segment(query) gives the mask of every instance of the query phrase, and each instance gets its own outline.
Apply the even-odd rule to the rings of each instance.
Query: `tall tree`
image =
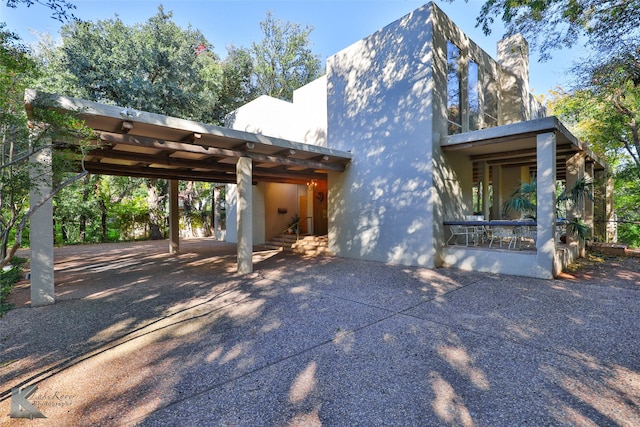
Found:
[[[640,47],[611,57],[604,61],[595,59],[576,66],[573,71],[579,76],[580,86],[569,92],[556,92],[550,103],[552,113],[559,116],[581,140],[588,142],[594,151],[607,159],[614,168],[616,189],[614,198],[616,211],[619,219],[618,236],[625,243],[636,246],[640,244],[640,214],[637,209],[640,195],[640,131]]]
[[[61,28],[62,44],[52,52],[43,47],[39,50],[41,60],[50,70],[47,75],[63,74],[67,80],[65,84],[60,84],[69,94],[104,103],[115,103],[137,109],[197,120],[210,120],[217,98],[216,89],[218,75],[212,71],[219,59],[208,49],[208,55],[198,54],[197,47],[209,45],[201,32],[190,28],[182,29],[172,21],[172,12],[167,12],[160,6],[157,14],[142,24],[127,26],[118,18],[93,22],[72,21]],[[39,84],[46,90],[51,83],[46,79]]]
[[[264,36],[261,42],[252,44],[251,50],[257,95],[266,95],[291,101],[294,90],[314,80],[320,76],[321,72],[320,60],[318,56],[313,54],[310,48],[310,34],[314,28],[308,26],[304,27],[293,23],[274,18],[271,12],[268,12],[265,19],[260,24]]]
[[[570,125],[579,138],[588,142],[597,153],[606,157],[610,163],[624,165],[628,163],[632,171],[636,170],[636,175],[640,179],[640,67],[640,48],[637,56],[625,54],[611,59],[605,63],[585,63],[578,67],[577,71],[581,77],[582,85],[570,92],[557,92],[550,105],[553,112]]]
[[[227,56],[221,65],[222,69],[222,75],[219,98],[213,113],[214,123],[223,125],[226,115],[254,98],[256,89],[252,83],[253,67],[251,52],[247,49],[231,45],[226,48],[228,52]]]
[[[20,41],[18,37],[5,29],[4,25],[0,25],[0,265],[4,265],[9,261],[21,244],[23,231],[32,215],[41,205],[29,205],[29,192],[35,186],[39,185],[41,173],[28,163],[30,156],[52,147],[51,143],[69,138],[78,139],[81,145],[93,134],[71,116],[66,116],[48,108],[45,101],[40,101],[34,106],[32,121],[28,122],[24,106],[24,93],[34,75],[38,72],[36,64],[30,57],[28,50]],[[73,166],[63,151],[56,150],[53,166],[55,186],[51,192],[42,195],[46,202],[58,191],[87,173],[83,172],[69,177],[62,177],[62,171],[71,170]],[[14,242],[9,251],[8,246],[12,233]]]
[[[112,103],[137,109],[195,120],[209,122],[215,119],[214,111],[220,90],[222,72],[218,58],[201,32],[190,28],[182,29],[172,21],[172,12],[167,12],[160,6],[157,13],[142,24],[127,26],[118,18],[94,22],[72,21],[61,29],[62,45],[52,48],[40,45],[39,59],[51,78],[42,79],[38,86],[44,90],[60,92],[104,103]],[[152,238],[162,238],[163,211],[162,206],[166,193],[166,182],[162,180],[143,180],[148,191],[149,227]]]

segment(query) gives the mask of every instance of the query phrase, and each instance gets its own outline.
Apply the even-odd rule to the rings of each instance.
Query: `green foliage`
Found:
[[[23,266],[27,260],[23,258],[13,257],[10,262],[12,268],[6,269],[0,269],[0,317],[3,317],[7,312],[13,308],[13,305],[8,303],[9,296],[15,284],[22,278]]]
[[[635,164],[640,178],[640,140],[638,136],[638,125],[640,121],[640,86],[635,86],[631,79],[622,84],[610,86],[600,86],[576,90],[570,93],[563,92],[557,93],[550,103],[551,111],[565,122],[572,132],[582,140],[588,143],[591,149],[614,166],[630,161]]]
[[[51,17],[59,21],[64,22],[70,19],[76,19],[71,10],[77,9],[75,5],[65,0],[6,0],[6,4],[8,7],[15,8],[20,4],[25,4],[28,8],[36,4],[36,3],[44,6],[50,9],[52,14]]]
[[[28,121],[24,105],[24,91],[38,72],[36,64],[29,55],[28,49],[21,44],[17,36],[7,31],[0,24],[0,265],[7,263],[12,255],[7,253],[10,237],[14,237],[13,250],[20,246],[23,231],[31,214],[39,206],[29,206],[29,193],[32,188],[39,184],[42,172],[30,166],[28,160],[30,155],[41,152],[51,146],[51,142],[67,138],[76,138],[81,142],[93,134],[74,118],[47,108],[47,99],[42,99],[33,103],[31,122]],[[59,176],[60,171],[64,169],[69,170],[71,158],[61,149],[56,155],[53,162],[55,176]]]
[[[569,221],[566,225],[567,233],[577,236],[580,240],[584,241],[590,234],[590,228],[581,218],[577,217]]]
[[[640,204],[640,141],[638,125],[640,121],[640,50],[630,50],[607,61],[585,64],[579,68],[584,83],[581,88],[569,93],[563,92],[556,93],[550,104],[551,110],[563,120],[574,134],[587,143],[594,152],[609,162],[615,172],[615,181],[616,189],[614,195],[615,209],[619,218],[618,231],[619,240],[632,246],[638,246],[640,242],[640,228],[636,222],[640,220],[637,209]]]
[[[35,87],[43,91],[79,97],[95,101],[222,125],[225,115],[259,95],[267,92],[278,97],[291,97],[293,90],[319,76],[319,59],[308,49],[310,29],[273,19],[269,13],[262,26],[265,37],[262,42],[249,49],[230,46],[225,61],[220,61],[213,48],[198,30],[180,28],[172,20],[172,14],[159,7],[158,13],[142,24],[126,25],[118,18],[88,22],[73,21],[62,27],[60,44],[44,35],[36,51],[36,59],[44,74],[35,81]],[[69,243],[138,238],[142,235],[163,238],[166,226],[167,181],[156,180],[93,176],[67,189],[54,200],[57,241]],[[211,209],[212,184],[180,182],[181,199],[184,203],[183,222],[187,230],[193,231],[209,222],[206,211]],[[274,82],[267,91],[259,82]],[[264,64],[274,64],[273,70]]]
[[[523,34],[533,46],[539,48],[544,58],[548,58],[552,50],[572,47],[583,37],[594,47],[604,54],[615,53],[624,50],[626,46],[637,44],[640,34],[638,23],[637,12],[640,8],[640,0],[486,0],[477,19],[477,26],[481,26],[485,34],[489,34],[496,18],[504,23],[508,35],[519,33]]]
[[[172,21],[172,12],[167,12],[160,6],[157,13],[142,24],[127,26],[117,17],[109,20],[89,21],[73,21],[64,26],[61,31],[62,42],[61,46],[45,46],[41,43],[38,56],[45,69],[45,78],[39,82],[39,87],[47,91],[54,89],[64,89],[64,93],[104,103],[111,103],[157,113],[203,121],[210,121],[217,98],[220,71],[217,57],[211,51],[210,46],[200,31],[181,28]],[[196,51],[200,46],[205,47],[204,51]]]
[[[535,180],[533,180],[529,183],[525,182],[521,182],[519,186],[515,189],[510,198],[503,204],[503,211],[506,213],[513,211],[520,213],[522,217],[525,217],[535,219],[537,206],[536,202],[537,196],[537,185]]]
[[[638,179],[634,169],[628,165],[622,168],[615,174],[615,209],[618,219],[618,240],[632,247],[640,247],[640,211],[638,208],[640,205],[640,192],[638,189]]]
[[[264,37],[261,42],[252,44],[251,52],[256,82],[256,93],[286,100],[292,100],[293,90],[318,78],[321,73],[320,60],[309,48],[309,37],[313,27],[303,27],[299,25],[274,18],[272,14],[268,12],[264,21],[260,24]]]
[[[558,196],[557,201],[559,202],[566,201],[570,201],[575,204],[581,203],[586,199],[594,202],[593,189],[593,183],[591,180],[584,177],[579,177],[570,189],[566,189]]]
[[[252,82],[253,69],[254,69],[250,51],[248,49],[229,46],[227,56],[221,65],[222,69],[222,76],[218,99],[213,111],[213,120],[215,124],[223,125],[225,121],[225,116],[249,101],[255,98],[256,89]]]

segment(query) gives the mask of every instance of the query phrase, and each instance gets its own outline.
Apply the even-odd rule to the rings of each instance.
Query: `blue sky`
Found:
[[[173,12],[175,22],[184,27],[190,25],[203,33],[221,57],[225,57],[227,44],[249,47],[252,41],[259,41],[262,37],[259,25],[268,10],[272,11],[276,18],[314,27],[311,37],[313,51],[324,59],[401,17],[424,4],[428,0],[279,0],[192,0],[170,1],[144,0],[70,0],[78,7],[73,13],[79,18],[93,21],[112,18],[117,15],[127,24],[143,22],[156,13],[158,5],[162,4],[165,10]],[[31,43],[37,39],[33,32],[57,34],[61,24],[50,17],[50,10],[37,4],[28,8],[22,5],[15,9],[7,8],[5,0],[0,0],[0,22],[6,22],[9,29],[19,34],[24,41]],[[475,27],[475,19],[484,0],[456,0],[452,3],[435,1],[462,30],[492,56],[496,57],[496,43],[501,37],[504,28],[497,22],[492,34],[486,37],[480,29]],[[536,52],[531,52],[530,85],[535,94],[543,94],[559,85],[568,88],[569,80],[564,74],[578,56],[568,52],[556,52],[552,61],[539,64]]]

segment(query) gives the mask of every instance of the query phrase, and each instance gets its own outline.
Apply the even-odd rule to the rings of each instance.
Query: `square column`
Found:
[[[216,240],[224,240],[222,236],[222,218],[220,206],[221,202],[221,185],[215,185],[213,192],[213,204],[212,208],[213,216],[213,222],[214,236]]]
[[[178,186],[179,180],[169,180],[169,253],[174,254],[179,253],[179,221]]]
[[[503,203],[501,183],[502,181],[502,165],[496,165],[492,167],[492,191],[493,195],[492,204],[492,215],[490,219],[498,220],[502,219],[502,209]]]
[[[606,242],[618,242],[617,229],[617,223],[613,220],[615,220],[614,213],[615,213],[614,206],[614,181],[613,176],[607,173],[605,192],[605,208],[604,206],[605,214],[605,218],[606,224],[605,228],[606,238]]]
[[[584,201],[585,205],[585,215],[584,219],[586,224],[590,227],[589,238],[593,239],[595,231],[595,224],[594,220],[595,204],[594,200],[589,198],[590,197],[585,197]],[[596,188],[595,187],[594,170],[594,163],[591,161],[585,163],[585,178],[588,182],[592,183],[592,189]]]
[[[53,223],[53,210],[52,201],[50,197],[52,189],[52,156],[50,147],[33,154],[30,158],[31,165],[30,176],[32,183],[30,194],[30,209],[35,209],[30,219],[30,283],[31,303],[32,307],[55,304],[54,271],[54,246]],[[43,203],[48,196],[50,198]]]
[[[239,157],[236,165],[237,183],[237,255],[238,273],[243,274],[247,274],[253,271],[252,255],[253,245],[252,185],[252,162],[251,158],[243,157]]]
[[[554,132],[537,135],[537,237],[536,241],[538,278],[552,279],[555,275],[555,264],[556,248],[555,237],[556,215],[556,196],[555,192],[556,180],[556,136]]]
[[[574,187],[579,179],[584,177],[585,164],[585,160],[582,153],[577,153],[568,159],[566,163],[567,168],[566,177],[566,190],[569,191]],[[567,220],[570,222],[575,219],[585,219],[585,199],[583,198],[579,200],[569,200],[567,207]],[[579,237],[568,231],[566,236],[567,244],[571,246],[577,246],[578,250],[579,256],[584,257],[584,242],[580,241]]]
[[[485,220],[489,220],[490,216],[490,203],[489,194],[490,174],[490,170],[489,166],[487,162],[481,162],[480,166],[482,175],[482,212]]]

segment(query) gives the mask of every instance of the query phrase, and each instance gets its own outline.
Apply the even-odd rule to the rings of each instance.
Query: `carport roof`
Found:
[[[305,183],[315,179],[326,179],[328,171],[343,171],[351,158],[350,153],[314,145],[306,144],[158,114],[98,103],[81,99],[44,93],[29,89],[25,94],[25,103],[28,114],[32,117],[33,109],[40,105],[74,114],[97,133],[96,149],[89,151],[84,160],[85,169],[92,173],[101,174],[232,183],[236,183],[235,166],[238,157],[250,157],[253,161],[253,182],[266,181],[270,182]],[[54,141],[64,143],[69,145],[69,141]]]
[[[525,166],[536,167],[537,151],[537,135],[552,132],[556,134],[556,167],[558,179],[565,179],[566,171],[566,161],[575,154],[579,152],[584,153],[586,159],[593,162],[596,170],[607,169],[607,164],[591,151],[586,144],[580,141],[572,134],[566,128],[557,117],[552,116],[533,120],[446,136],[440,141],[443,152],[457,152],[467,154],[474,163],[474,176],[477,176],[477,165],[481,162],[486,162],[490,165],[514,166]]]

